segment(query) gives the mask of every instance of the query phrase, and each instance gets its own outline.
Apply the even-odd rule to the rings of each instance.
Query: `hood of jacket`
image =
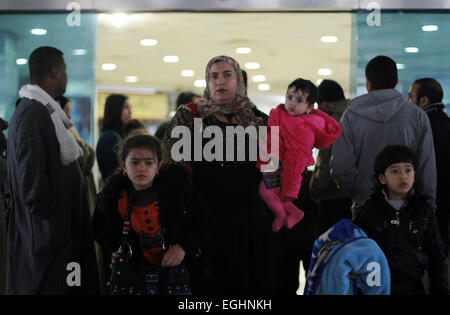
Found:
[[[349,103],[349,111],[357,115],[373,121],[382,122],[387,122],[399,111],[404,107],[407,101],[400,92],[394,89],[385,89],[381,90],[377,90],[357,97]]]

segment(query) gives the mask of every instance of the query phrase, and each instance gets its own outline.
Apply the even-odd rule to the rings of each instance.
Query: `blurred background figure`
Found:
[[[4,197],[6,193],[5,189],[6,187],[7,171],[6,158],[7,140],[3,132],[8,127],[8,123],[0,117],[0,295],[5,295],[6,279],[6,224],[6,210]]]
[[[323,233],[336,223],[345,218],[351,219],[352,215],[351,210],[351,200],[348,195],[338,188],[331,176],[329,163],[332,153],[333,145],[325,149],[319,150],[313,174],[309,185],[309,189],[311,197],[318,205],[317,217],[318,221],[318,236]],[[319,110],[323,111],[339,122],[343,113],[346,110],[348,102],[345,98],[342,87],[336,82],[332,80],[323,80],[318,87],[318,97],[317,101]]]
[[[200,100],[200,96],[191,92],[183,92],[179,94],[179,95],[176,102],[176,110],[180,106],[191,102],[196,103]],[[167,129],[172,119],[172,116],[161,123],[157,130],[156,129],[155,135],[158,139],[162,140]]]
[[[124,132],[124,138],[130,135],[135,133],[139,133],[143,132],[144,133],[148,133],[147,128],[146,130],[145,126],[141,120],[136,119],[132,119],[125,125]]]
[[[121,142],[124,137],[124,130],[126,125],[131,119],[131,106],[126,96],[119,94],[111,94],[106,99],[103,118],[101,126],[101,131],[99,139],[97,143],[96,151],[97,161],[102,178],[102,185],[118,166],[117,153]]]

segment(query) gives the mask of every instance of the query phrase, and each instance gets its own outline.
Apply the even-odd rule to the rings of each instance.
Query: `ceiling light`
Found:
[[[405,47],[404,50],[406,53],[417,53],[419,52],[419,48],[415,47]]]
[[[27,59],[23,58],[18,58],[20,59],[16,59],[16,64],[19,65],[23,65],[27,64],[28,60],[27,62]]]
[[[436,31],[438,30],[438,26],[434,25],[424,25],[426,26],[422,26],[422,31],[428,32],[432,31]]]
[[[316,85],[320,85],[322,83],[323,79],[317,79],[316,81]]]
[[[116,13],[112,15],[111,16],[112,21],[113,19],[113,24],[117,27],[119,27],[125,24],[127,17],[128,16],[124,13]]]
[[[237,48],[236,51],[237,54],[247,54],[251,53],[251,48],[245,47],[239,47],[241,48]]]
[[[169,63],[175,63],[179,61],[179,57],[177,56],[165,56],[163,59],[164,62]]]
[[[181,76],[186,77],[190,77],[194,76],[194,71],[192,70],[182,70],[181,75]]]
[[[265,83],[260,83],[262,84],[258,84],[258,90],[262,91],[266,91],[270,90],[270,85]]]
[[[194,86],[197,87],[201,88],[202,87],[206,87],[206,81],[204,80],[197,80],[194,82]]]
[[[143,46],[156,46],[158,42],[157,40],[153,39],[144,39],[140,41],[140,44]]]
[[[47,34],[47,30],[43,29],[32,29],[31,32],[31,34],[35,35],[39,35],[40,36],[45,35]]]
[[[335,36],[322,36],[321,39],[322,42],[327,43],[333,43],[338,41],[338,38]]]
[[[86,55],[87,51],[88,50],[82,49],[74,49],[72,52],[73,55],[78,55],[78,56],[82,55]]]
[[[249,62],[245,64],[245,68],[250,70],[253,69],[258,69],[260,68],[260,64],[256,62]]]
[[[125,82],[130,83],[134,83],[138,81],[138,77],[136,76],[126,76],[125,78]]]
[[[396,64],[397,69],[399,69],[400,70],[405,68],[405,65],[403,64]]]
[[[332,74],[332,70],[327,68],[322,68],[318,70],[318,74],[320,75],[327,76],[325,75],[330,75]]]
[[[114,70],[116,69],[116,65],[111,63],[104,63],[106,64],[102,64],[102,70],[109,71]]]
[[[253,77],[253,81],[256,82],[264,82],[266,79],[264,75],[254,75]]]

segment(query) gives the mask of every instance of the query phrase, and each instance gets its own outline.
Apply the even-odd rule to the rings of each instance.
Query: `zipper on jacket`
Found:
[[[395,263],[398,263],[399,257],[399,247],[400,229],[400,210],[396,211],[395,210],[396,216],[396,220],[391,220],[391,224],[395,225],[395,248]]]

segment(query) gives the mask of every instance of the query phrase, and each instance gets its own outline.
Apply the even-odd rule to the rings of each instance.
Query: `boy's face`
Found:
[[[404,162],[391,164],[385,171],[381,176],[380,174],[378,178],[381,184],[386,185],[387,190],[388,198],[392,200],[401,200],[405,198],[413,186],[415,173],[412,163],[405,163]]]
[[[308,93],[304,93],[299,88],[296,92],[296,87],[290,87],[287,92],[284,108],[290,115],[296,116],[307,113],[311,112],[313,105],[307,102]]]

